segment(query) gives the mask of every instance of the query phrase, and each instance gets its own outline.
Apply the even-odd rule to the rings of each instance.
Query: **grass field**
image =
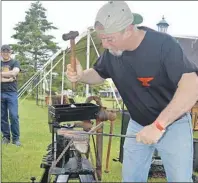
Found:
[[[25,100],[19,108],[21,136],[22,147],[17,147],[11,144],[7,145],[2,145],[2,182],[30,182],[30,177],[35,176],[38,182],[44,170],[39,167],[43,157],[46,152],[46,147],[51,141],[51,133],[49,133],[47,108],[38,106],[35,105],[35,101],[31,101]],[[113,138],[112,145],[111,156],[110,172],[107,174],[103,173],[103,181],[108,182],[121,182],[121,163],[112,161],[113,158],[118,158],[119,154],[120,138]],[[118,115],[114,130],[115,133],[120,133],[121,117],[122,116]],[[104,143],[103,164],[105,167],[106,154],[108,139],[107,137],[104,137]],[[109,131],[109,125],[108,121],[105,125],[104,131],[107,132]],[[104,106],[110,107],[111,104],[104,102]],[[153,182],[158,181],[163,181],[158,179],[159,180],[149,180]],[[198,132],[194,135],[198,138]]]

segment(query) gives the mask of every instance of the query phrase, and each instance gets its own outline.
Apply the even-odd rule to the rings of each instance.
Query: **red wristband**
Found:
[[[158,121],[155,121],[154,123],[158,130],[159,129],[161,131],[165,131],[165,128],[162,126],[161,125]]]

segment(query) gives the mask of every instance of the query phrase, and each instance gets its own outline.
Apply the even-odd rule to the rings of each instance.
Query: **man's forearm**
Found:
[[[102,84],[103,83],[105,79],[104,79],[101,77],[100,76],[95,70],[91,68],[92,69],[85,70],[83,71],[83,75],[79,82],[80,82],[92,85],[98,84]]]
[[[19,72],[19,68],[15,67],[14,69],[6,72],[1,72],[2,77],[16,77],[17,76]]]
[[[2,83],[5,82],[13,82],[14,79],[1,77],[1,81]]]
[[[13,77],[14,75],[13,71],[9,71],[5,72],[1,72],[2,77]]]
[[[187,79],[186,80],[184,79],[181,84],[176,91],[176,92],[173,98],[169,104],[160,114],[156,120],[157,121],[163,126],[166,127],[177,119],[185,113],[189,111],[195,104],[198,100],[198,78],[196,79],[192,79],[192,81],[191,81]]]

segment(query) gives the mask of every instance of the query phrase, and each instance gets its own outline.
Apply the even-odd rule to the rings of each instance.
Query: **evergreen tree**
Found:
[[[17,32],[11,37],[13,38],[17,40],[18,40],[17,44],[12,45],[14,51],[16,55],[16,59],[17,59],[21,62],[22,68],[30,69],[30,67],[33,67],[35,71],[45,63],[59,48],[57,44],[58,43],[53,42],[54,37],[52,35],[48,35],[47,32],[50,30],[57,29],[53,24],[53,23],[47,21],[47,18],[45,14],[46,10],[39,1],[35,1],[37,2],[31,3],[31,4],[30,10],[26,11],[25,21],[21,22],[18,23],[14,29]]]

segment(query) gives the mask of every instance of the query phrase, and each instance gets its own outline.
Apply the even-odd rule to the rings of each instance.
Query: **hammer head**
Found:
[[[65,34],[62,35],[62,39],[65,41],[70,40],[74,40],[79,34],[79,32],[77,31],[70,31],[69,33]]]

